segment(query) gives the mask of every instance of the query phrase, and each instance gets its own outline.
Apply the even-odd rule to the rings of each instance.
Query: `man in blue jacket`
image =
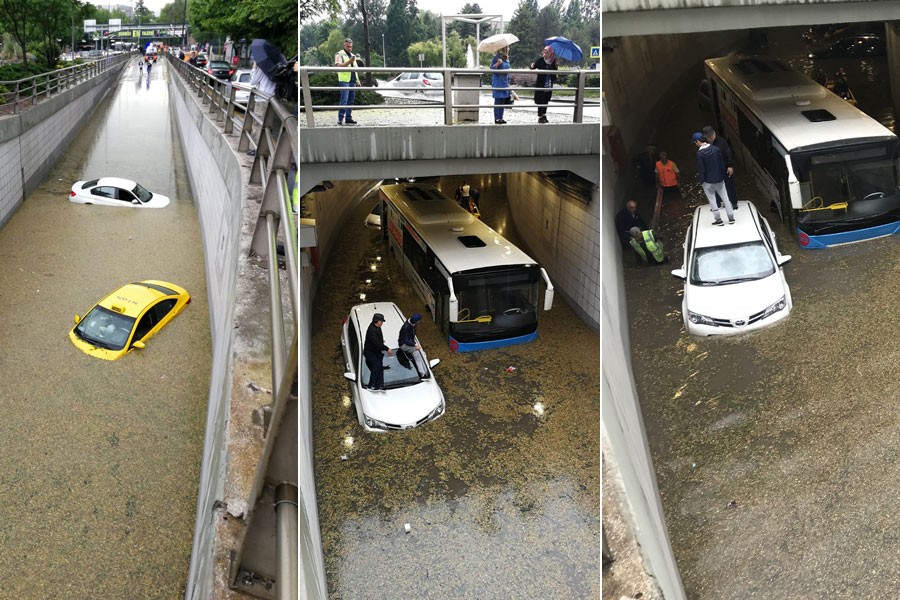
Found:
[[[722,221],[717,203],[716,194],[723,198],[728,219],[730,224],[735,223],[732,205],[726,189],[725,180],[727,173],[725,161],[720,150],[714,146],[710,145],[701,132],[695,132],[692,136],[692,141],[697,147],[697,164],[698,174],[703,190],[707,197],[715,219],[713,225],[725,225]]]

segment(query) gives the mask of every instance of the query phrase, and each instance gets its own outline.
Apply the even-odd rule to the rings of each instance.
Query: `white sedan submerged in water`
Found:
[[[168,197],[151,192],[136,182],[125,179],[113,177],[107,177],[86,181],[78,181],[73,185],[68,199],[74,203],[126,207],[162,208],[168,205],[170,201]]]

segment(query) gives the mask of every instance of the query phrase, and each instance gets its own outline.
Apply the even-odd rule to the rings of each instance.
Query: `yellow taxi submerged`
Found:
[[[69,338],[75,346],[87,354],[106,360],[116,360],[135,348],[144,349],[146,341],[183,310],[190,301],[190,296],[184,288],[168,282],[155,280],[147,280],[128,284],[112,292],[102,299],[82,318],[75,314],[75,325],[69,333]]]

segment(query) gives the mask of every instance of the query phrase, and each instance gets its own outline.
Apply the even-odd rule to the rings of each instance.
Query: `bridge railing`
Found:
[[[291,205],[293,165],[297,165],[298,147],[297,117],[276,99],[252,90],[247,104],[236,103],[234,87],[183,61],[169,56],[166,61],[182,78],[188,88],[195,92],[203,105],[208,105],[211,118],[221,124],[224,134],[239,134],[238,151],[251,149],[254,157],[248,182],[262,185],[262,200],[251,245],[251,254],[263,260],[268,274],[269,323],[273,401],[266,429],[264,447],[258,462],[248,503],[251,508],[245,519],[247,524],[241,547],[233,550],[233,562],[228,577],[230,586],[254,594],[263,580],[245,566],[245,557],[258,564],[260,559],[252,556],[252,539],[274,539],[276,563],[268,573],[273,574],[278,598],[296,598],[298,593],[298,527],[297,412],[297,385],[299,346],[298,303],[299,271],[297,243],[298,231]],[[266,519],[256,518],[262,509],[271,509],[273,504],[276,516],[276,531],[264,533]],[[256,103],[264,98],[267,102],[265,112],[259,116]],[[284,247],[284,269],[279,264],[278,242]],[[286,273],[287,295],[282,290],[281,273]]]
[[[366,73],[380,74],[417,73],[441,73],[444,84],[428,88],[412,88],[395,86],[388,82],[373,86],[357,85],[354,90],[369,90],[419,101],[399,104],[352,105],[354,111],[380,109],[398,110],[409,109],[441,109],[443,113],[443,125],[452,125],[456,122],[470,122],[477,119],[477,110],[491,110],[493,102],[481,103],[481,94],[491,94],[490,77],[499,71],[482,68],[443,68],[421,67],[416,68],[370,67],[350,70],[363,81]],[[556,109],[563,108],[572,110],[572,122],[584,123],[585,106],[600,105],[600,72],[595,70],[582,70],[578,69],[551,71],[524,69],[509,69],[501,72],[511,75],[513,79],[530,79],[539,74],[550,74],[558,76],[557,84],[552,88],[553,96],[548,104],[528,104],[529,110],[544,106]],[[315,103],[312,92],[341,90],[347,88],[334,85],[324,86],[310,84],[310,73],[341,73],[349,69],[338,67],[310,67],[299,67],[299,78],[301,93],[300,110],[304,113],[307,127],[316,127],[315,112],[334,111],[344,108],[340,105]],[[534,91],[542,91],[546,89],[513,84],[509,89],[521,97],[533,96]],[[559,85],[559,80],[574,75],[575,83],[571,86]],[[522,107],[506,105],[506,109]]]
[[[0,115],[18,114],[41,102],[113,68],[117,68],[131,56],[119,54],[104,57],[99,59],[13,81],[0,81]]]

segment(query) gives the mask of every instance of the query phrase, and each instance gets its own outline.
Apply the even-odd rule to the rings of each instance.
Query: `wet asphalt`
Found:
[[[687,183],[683,199],[666,201],[659,224],[671,263],[661,268],[636,268],[627,256],[625,272],[634,373],[670,536],[688,599],[697,600],[892,598],[900,594],[897,500],[900,495],[900,385],[896,376],[900,350],[896,287],[900,284],[900,239],[893,237],[821,251],[802,250],[739,168],[736,175],[739,199],[753,201],[774,227],[781,251],[794,257],[784,268],[795,305],[789,319],[771,328],[730,338],[698,338],[685,334],[681,313],[681,283],[668,270],[681,266],[683,236],[692,208],[707,203],[698,185]],[[686,85],[684,96],[664,112],[653,141],[681,167],[683,182],[694,182],[695,167],[690,135],[711,120],[696,107],[695,87]],[[889,93],[882,80],[880,96],[870,96],[866,89],[878,89],[878,80],[854,86],[862,106],[869,104],[879,120],[893,124]],[[798,29],[770,32],[771,53],[796,56]],[[652,214],[652,190],[636,184],[634,194],[645,217]],[[878,72],[878,66],[856,62],[852,72]]]
[[[405,314],[424,310],[377,231],[362,224],[376,197],[365,200],[346,223],[314,305],[313,370],[315,460],[319,513],[331,600],[388,599],[598,598],[600,594],[599,336],[582,324],[558,294],[552,311],[539,313],[539,340],[530,344],[476,353],[453,353],[429,317],[420,322],[417,333],[430,358],[442,359],[434,372],[447,400],[447,412],[442,418],[411,431],[365,434],[357,423],[343,369],[340,345],[340,324],[352,305],[365,301],[393,300]],[[512,239],[501,175],[474,182],[482,190],[481,209],[484,220]],[[441,185],[452,191],[461,181],[448,178]],[[533,406],[540,401],[547,409],[539,416]]]

